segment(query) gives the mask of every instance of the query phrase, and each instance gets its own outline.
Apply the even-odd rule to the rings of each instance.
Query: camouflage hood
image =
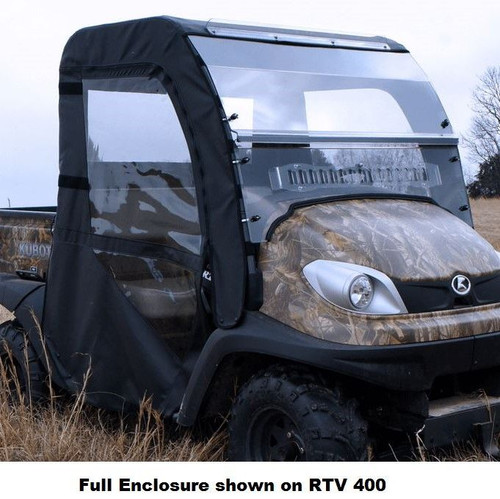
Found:
[[[450,276],[461,273],[474,277],[496,273],[500,267],[500,260],[495,250],[470,227],[446,211],[430,203],[402,200],[350,200],[301,208],[277,227],[270,241],[261,245],[259,264],[263,274],[263,304],[261,312],[306,334],[332,342],[355,345],[390,345],[451,339],[500,331],[500,304],[492,301],[488,305],[446,309],[430,312],[389,315],[366,315],[336,306],[324,299],[310,287],[301,270],[314,260],[331,260],[362,265],[383,272],[395,281],[406,281],[409,285],[421,281],[425,283],[421,292],[428,295],[429,281],[450,282]]]
[[[500,270],[500,258],[491,245],[482,238],[471,227],[443,209],[430,203],[402,200],[373,199],[369,200],[353,200],[317,205],[300,209],[276,229],[270,244],[280,246],[300,267],[317,259],[333,260],[367,266],[383,272],[392,278],[401,281],[436,280],[447,279],[458,273],[476,276],[492,273]]]

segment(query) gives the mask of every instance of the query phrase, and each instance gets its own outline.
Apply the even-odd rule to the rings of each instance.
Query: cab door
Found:
[[[85,109],[91,233],[103,242],[98,249],[94,244],[94,253],[129,302],[157,332],[175,354],[182,358],[193,346],[196,338],[198,307],[197,292],[201,262],[202,240],[195,183],[188,145],[172,101],[162,83],[153,76],[141,77],[88,79],[83,81]]]

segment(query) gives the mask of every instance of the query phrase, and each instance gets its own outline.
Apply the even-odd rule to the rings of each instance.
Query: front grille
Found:
[[[397,288],[409,312],[414,313],[454,309],[500,302],[500,274],[475,277],[470,277],[472,285],[470,293],[466,296],[458,296],[453,290],[451,286],[451,279],[438,281],[420,281],[416,282],[394,281]]]

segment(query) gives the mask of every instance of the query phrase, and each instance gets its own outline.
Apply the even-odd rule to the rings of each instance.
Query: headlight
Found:
[[[383,315],[408,313],[407,309],[391,279],[385,273],[363,266],[341,262],[322,260],[317,260],[305,266],[303,272],[305,277],[314,290],[331,303],[345,309],[365,314],[372,314]]]
[[[367,308],[371,302],[373,297],[373,287],[371,281],[369,277],[365,275],[360,275],[353,280],[350,285],[349,290],[349,298],[352,305],[356,308],[362,310]]]

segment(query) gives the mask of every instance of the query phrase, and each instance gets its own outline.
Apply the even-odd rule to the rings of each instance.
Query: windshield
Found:
[[[203,37],[191,37],[191,41],[206,63],[223,104],[227,116],[237,113],[239,117],[230,123],[235,131],[348,133],[435,134],[452,133],[451,127],[441,127],[446,115],[432,87],[409,53],[383,52],[284,45]]]
[[[422,71],[408,53],[385,52],[299,46],[192,36],[191,41],[206,63],[228,117],[235,113],[230,122],[238,159],[238,168],[250,238],[254,243],[264,240],[272,224],[295,204],[328,200],[335,197],[400,196],[431,199],[470,224],[471,220],[461,167],[458,158],[457,143],[440,102]]]

